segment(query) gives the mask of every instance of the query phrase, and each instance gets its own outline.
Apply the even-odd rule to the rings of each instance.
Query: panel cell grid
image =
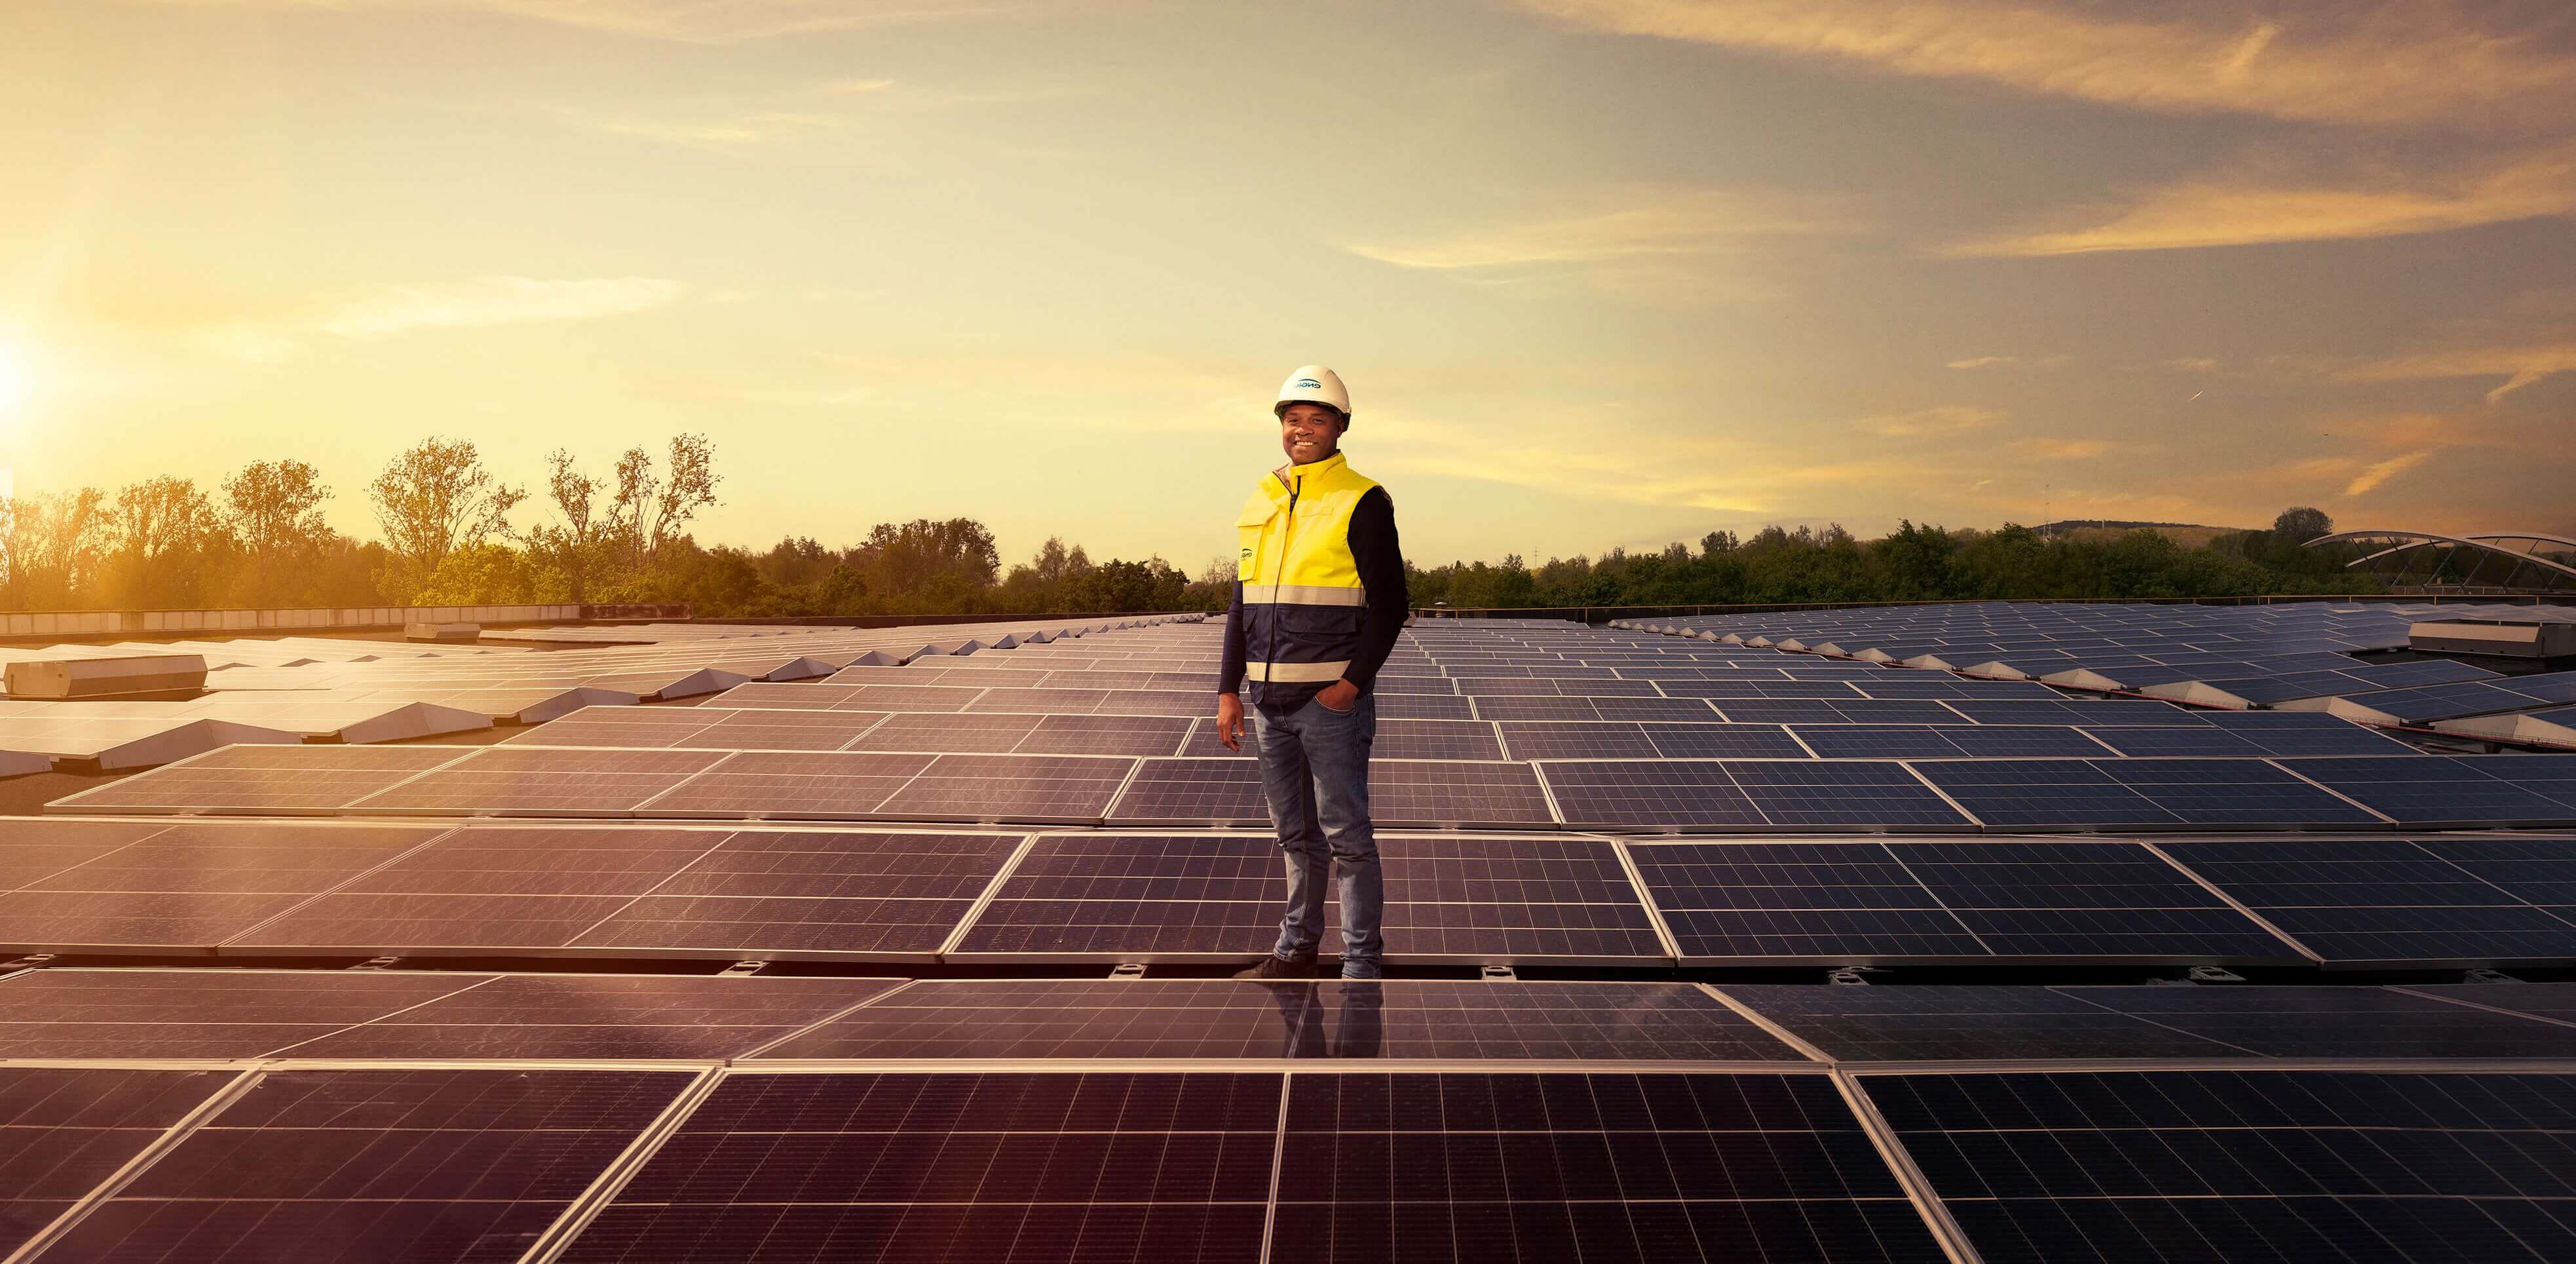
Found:
[[[2564,1076],[2212,1070],[2190,1071],[1863,1076],[1865,1090],[1981,1256],[1988,1260],[2555,1260],[2576,1255],[2565,1203],[2575,1182],[2576,1081]]]

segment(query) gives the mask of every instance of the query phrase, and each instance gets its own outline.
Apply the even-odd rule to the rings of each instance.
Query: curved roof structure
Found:
[[[2305,548],[2340,543],[2381,543],[2385,546],[2347,563],[2347,568],[2368,568],[2382,573],[2393,587],[2405,585],[2500,588],[2543,593],[2576,592],[2576,540],[2541,532],[2500,532],[2455,536],[2421,531],[2374,529],[2333,533],[2307,541]]]

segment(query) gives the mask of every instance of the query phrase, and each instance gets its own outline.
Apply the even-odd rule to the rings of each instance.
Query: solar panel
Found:
[[[1709,758],[1808,759],[1811,751],[1780,726],[1764,724],[1697,723],[1648,723],[1642,729],[1653,746],[1653,755],[1665,759]]]
[[[1282,1087],[1278,1074],[1152,1073],[750,1074],[730,1073],[570,1245],[567,1261],[729,1258],[814,1260],[966,1257],[1015,1261],[1167,1258],[1247,1264],[1261,1259]]]
[[[462,831],[298,907],[289,914],[226,940],[226,952],[359,950],[446,954],[620,955],[925,960],[937,951],[1018,845],[1020,835],[766,831],[510,828]]]
[[[96,1204],[40,1258],[67,1260],[167,1259],[180,1242],[201,1258],[379,1261],[501,1258],[524,1252],[668,1105],[693,1076],[686,1072],[441,1069],[271,1071],[109,1198]]]
[[[1369,767],[1371,820],[1385,826],[1442,828],[1547,826],[1556,822],[1532,765],[1524,762],[1495,762],[1377,759]]]
[[[1859,699],[1848,701],[1802,700],[1769,701],[1722,699],[1713,703],[1728,721],[1742,723],[1809,725],[1855,724],[1960,724],[1968,722],[1944,703],[1930,700],[1881,700]]]
[[[36,1059],[185,1058],[256,1058],[477,985],[492,977],[478,974],[308,970],[78,969],[56,967],[0,978],[0,1058]]]
[[[923,980],[758,1054],[759,1061],[905,1058],[1375,1058],[1493,1060],[1604,1059],[1714,1061],[1794,1061],[1800,1055],[1695,986],[1675,983],[1499,983],[1422,980],[1250,984],[1228,980],[1134,979]]]
[[[2272,1057],[2326,1059],[2561,1059],[2576,1055],[2576,1028],[2480,1011],[2461,1012],[2463,1007],[2386,988],[2322,986],[2210,986],[2206,987],[2074,987],[2062,989],[2071,996],[2250,1053]]]
[[[2123,843],[1762,843],[1630,843],[1627,848],[1686,965],[1694,961],[1790,959],[1843,963],[1890,959],[1969,959],[2003,957],[2288,962],[2298,954],[2141,847]]]
[[[1865,1090],[1979,1254],[1989,1261],[2089,1258],[2152,1261],[2228,1259],[2551,1259],[2576,1253],[2576,1235],[2553,1215],[2576,1171],[2565,1147],[2530,1143],[2576,1125],[2566,1076],[2212,1070],[1863,1076]]]
[[[1130,759],[1031,755],[941,755],[926,769],[888,797],[876,812],[886,818],[930,821],[1072,823],[1097,822],[1106,815],[1112,799],[1138,762]]]
[[[822,978],[551,974],[511,974],[477,980],[409,1008],[287,1046],[280,1057],[341,1059],[653,1059],[712,1060],[742,1056],[900,985],[892,980]]]
[[[2161,703],[2141,701],[2050,702],[2019,700],[1988,702],[1962,698],[1949,704],[1954,712],[1977,724],[2012,725],[2069,725],[2088,728],[2187,724],[2197,722],[2196,712]]]
[[[1250,758],[1220,757],[1141,759],[1136,773],[1106,813],[1105,820],[1114,825],[1191,826],[1259,825],[1269,823],[1259,768]]]
[[[554,816],[620,816],[692,774],[713,766],[729,756],[712,751],[492,747],[478,750],[450,765],[390,788],[344,801],[343,812],[394,815]]]
[[[193,824],[169,830],[34,881],[0,898],[0,944],[12,951],[201,952],[332,887],[406,853],[441,831],[433,828],[392,828]]]
[[[50,820],[13,820],[0,833],[0,892],[6,892],[95,859],[172,827],[166,822],[134,823],[54,819]]]
[[[1445,1073],[1291,1075],[1280,1155],[1280,1182],[1270,1248],[1271,1259],[1734,1259],[1933,1260],[1941,1252],[1828,1079],[1815,1075],[1564,1073],[1499,1075]]]
[[[16,1251],[235,1077],[228,1071],[97,1068],[0,1067],[0,1200],[0,1251]]]
[[[2063,989],[2026,985],[1907,984],[1902,986],[1855,986],[1727,983],[1723,992],[1836,1060],[1846,1062],[1989,1061],[2021,1059],[2219,1058],[2248,1056],[2249,1051],[2164,1026],[2079,997]]]
[[[711,723],[670,743],[673,747],[689,749],[742,750],[835,750],[845,748],[889,717],[880,712],[852,710],[818,712],[762,709],[711,713]],[[610,740],[596,745],[623,745]]]
[[[2576,782],[2562,782],[2551,775],[2576,764],[2576,756],[2516,755],[2474,756],[2421,756],[2405,759],[2355,758],[2291,759],[2281,766],[2362,804],[2406,827],[2457,827],[2576,824]]]
[[[1687,831],[1752,828],[1973,828],[1973,823],[1946,804],[1898,763],[1733,760],[1729,761],[1651,761],[1547,762],[1540,767],[1565,823],[1578,828],[1658,828]]]
[[[2576,923],[2552,910],[2563,892],[2554,884],[2576,853],[2576,840],[2531,840],[2524,843],[2385,838],[2167,843],[2160,848],[2332,964],[2387,962],[2484,964],[2576,958]],[[2527,855],[2537,860],[2541,879],[2526,893],[2504,885]]]
[[[1284,865],[1276,840],[1266,836],[1070,834],[1041,836],[963,935],[952,955],[1008,954],[1062,960],[1246,960],[1272,948],[1285,901]],[[1660,960],[1664,951],[1611,846],[1597,840],[1386,837],[1379,844],[1386,890],[1385,933],[1399,961]],[[1323,948],[1327,956],[1338,952],[1337,918],[1328,912]]]
[[[2107,753],[2105,746],[2073,726],[1937,726],[1813,725],[1794,728],[1793,733],[1821,759],[2016,758],[2098,757]]]
[[[1485,721],[1402,720],[1381,718],[1376,722],[1371,752],[1375,759],[1442,760],[1500,760],[1505,758],[1493,723]]]
[[[342,805],[410,779],[473,752],[443,746],[230,746],[48,803],[48,812],[327,815]]]
[[[654,817],[669,818],[842,820],[865,818],[939,758],[928,754],[876,752],[742,752],[723,757],[722,762],[639,800],[635,810]]]
[[[1017,754],[1124,756],[1134,757],[1176,754],[1194,722],[1178,717],[1044,715],[1011,752]]]
[[[1656,746],[1637,722],[1561,721],[1511,721],[1498,726],[1512,758],[1526,760],[1569,759],[1654,759],[1658,754]]]
[[[1042,717],[1030,715],[965,715],[950,713],[906,714],[891,714],[850,747],[859,750],[888,751],[1009,753],[1036,728]]]
[[[2265,826],[2293,827],[2364,826],[2383,824],[2382,819],[2266,761],[2246,759],[1922,761],[1912,766],[1945,794],[1991,828],[2058,830],[2112,828],[2141,830]]]

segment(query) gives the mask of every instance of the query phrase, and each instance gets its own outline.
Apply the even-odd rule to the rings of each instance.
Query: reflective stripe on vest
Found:
[[[1247,662],[1246,678],[1253,681],[1288,684],[1299,683],[1329,683],[1339,679],[1350,665],[1350,659],[1330,662],[1292,663]]]
[[[1319,685],[1340,679],[1358,652],[1367,597],[1348,543],[1350,521],[1360,499],[1378,485],[1350,470],[1339,453],[1323,460],[1264,477],[1238,516],[1238,559],[1247,679],[1257,685]]]

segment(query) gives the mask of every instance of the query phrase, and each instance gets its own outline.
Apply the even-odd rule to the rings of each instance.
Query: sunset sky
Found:
[[[210,484],[250,460],[298,456],[323,469],[341,529],[375,535],[361,488],[395,451],[432,434],[472,439],[507,480],[540,484],[544,451],[567,446],[602,473],[619,449],[707,431],[725,480],[701,542],[853,541],[877,520],[968,515],[991,524],[1009,561],[1058,533],[1102,556],[1159,553],[1193,570],[1231,548],[1233,506],[1278,453],[1270,392],[1299,363],[1331,364],[1354,391],[1353,465],[1390,486],[1414,561],[1588,553],[1780,523],[1991,525],[2077,516],[2265,526],[2284,505],[2318,504],[2343,526],[2576,531],[2576,19],[2566,0],[2208,3],[2192,0],[1531,0],[1268,4],[1131,0],[9,0],[0,28],[0,458],[22,494],[176,473]]]

